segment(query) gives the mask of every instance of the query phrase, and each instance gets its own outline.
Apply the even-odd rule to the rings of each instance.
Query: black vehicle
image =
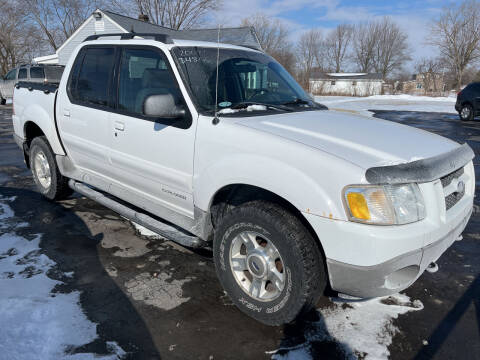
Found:
[[[475,82],[468,85],[462,90],[457,94],[457,100],[455,106],[456,111],[458,112],[461,120],[464,121],[473,121],[475,116],[479,115],[480,111],[480,82]]]

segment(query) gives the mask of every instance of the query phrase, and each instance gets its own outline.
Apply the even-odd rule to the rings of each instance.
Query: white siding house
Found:
[[[382,93],[382,86],[384,82],[381,75],[376,73],[333,73],[313,72],[309,80],[310,92],[319,95],[335,95],[358,96],[365,96],[378,95]]]
[[[55,54],[38,57],[32,60],[37,63],[65,65],[76,47],[86,39],[90,35],[133,32],[138,33],[144,33],[165,34],[177,39],[185,39],[209,41],[217,41],[218,33],[218,29],[182,30],[178,31],[150,23],[147,21],[136,19],[108,11],[97,9],[85,21],[57,50]],[[220,42],[230,43],[236,45],[242,45],[261,50],[261,46],[252,27],[240,27],[238,28],[221,28]]]

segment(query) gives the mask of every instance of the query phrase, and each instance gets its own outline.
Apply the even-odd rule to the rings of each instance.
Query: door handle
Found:
[[[114,126],[116,130],[123,131],[124,131],[125,127],[123,122],[115,121],[115,122]]]
[[[70,110],[66,109],[65,108],[63,113],[64,117],[70,117]]]

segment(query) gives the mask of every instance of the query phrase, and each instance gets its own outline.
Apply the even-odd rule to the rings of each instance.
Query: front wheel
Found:
[[[235,208],[223,217],[215,233],[214,246],[214,259],[218,277],[225,290],[237,307],[246,314],[267,325],[279,325],[291,322],[302,313],[313,309],[327,284],[322,255],[316,242],[310,233],[298,219],[280,206],[263,201],[254,201]]]
[[[459,113],[460,119],[463,121],[473,121],[474,119],[474,111],[473,107],[469,104],[464,104],[466,105],[463,105]]]
[[[33,138],[30,147],[30,166],[34,180],[41,194],[50,200],[59,200],[65,198],[73,192],[68,185],[68,179],[61,174],[57,166],[54,156],[54,154],[45,136]]]

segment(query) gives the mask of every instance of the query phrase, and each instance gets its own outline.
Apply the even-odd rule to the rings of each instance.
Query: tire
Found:
[[[462,106],[459,113],[460,120],[465,121],[473,121],[474,119],[474,111],[473,107],[469,104],[466,104]]]
[[[278,205],[264,201],[253,201],[234,208],[221,219],[216,230],[214,240],[214,259],[218,277],[225,291],[240,310],[251,317],[267,325],[281,325],[291,322],[299,316],[313,309],[326,288],[327,282],[323,257],[315,240],[299,219]],[[258,256],[257,252],[274,254],[267,259],[274,260],[266,263],[264,257]],[[277,274],[283,275],[283,286],[277,286],[279,278]],[[258,248],[252,248],[253,240],[257,242]],[[268,269],[265,276],[257,278],[265,273],[264,268]],[[254,291],[250,292],[255,281]],[[270,279],[264,284],[265,279]]]
[[[68,178],[61,175],[55,160],[54,154],[45,136],[33,138],[30,147],[30,168],[32,172],[35,183],[38,189],[43,196],[50,200],[58,200],[63,199],[70,195],[73,191],[68,187]]]
[[[0,97],[0,105],[5,105],[6,103],[6,99]]]

